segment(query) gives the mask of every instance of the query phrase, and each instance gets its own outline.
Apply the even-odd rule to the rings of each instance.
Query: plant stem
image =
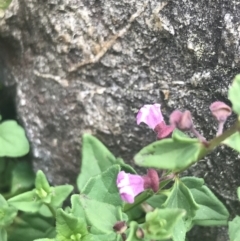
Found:
[[[127,212],[132,209],[139,205],[148,199],[153,195],[153,192],[149,190],[146,191],[142,193],[138,196],[136,198],[135,202],[132,204],[126,204],[123,209],[123,212]]]
[[[222,142],[229,137],[240,130],[240,120],[237,120],[234,125],[230,127],[231,128],[227,130],[220,135],[212,139],[208,144],[207,149],[210,151],[214,149],[216,147]]]
[[[219,122],[218,129],[216,136],[220,136],[222,134],[225,122],[226,121],[222,122]]]
[[[195,163],[200,160],[213,150],[226,139],[232,135],[240,130],[240,117],[234,124],[234,125],[230,127],[231,128],[227,130],[221,134],[222,135],[217,136],[208,142],[202,142],[203,146],[203,147],[199,154],[196,162],[193,162]],[[190,167],[193,163],[192,162],[191,164],[182,170],[177,173],[180,173],[184,171]]]

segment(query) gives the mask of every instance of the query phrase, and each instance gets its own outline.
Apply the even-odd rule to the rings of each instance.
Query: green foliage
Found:
[[[123,168],[121,169],[125,170],[132,172],[135,172],[133,168],[130,166],[124,163],[122,159],[118,158],[115,158],[111,152],[96,138],[88,134],[84,134],[82,139],[83,143],[82,151],[81,172],[79,176],[78,177],[77,184],[80,191],[82,191],[82,189],[90,178],[95,176],[99,174],[107,169],[112,165],[114,164],[118,164]]]
[[[123,202],[122,201],[119,194],[118,189],[116,185],[117,174],[120,172],[120,166],[118,165],[114,165],[102,173],[101,174],[91,178],[87,183],[85,187],[82,189],[82,193],[95,200],[97,200],[101,202],[108,203],[114,205],[121,206]]]
[[[59,241],[74,241],[83,240],[87,241],[88,239],[88,233],[87,226],[83,219],[80,216],[79,218],[75,217],[71,214],[65,213],[62,209],[58,209],[56,219],[56,228],[57,234],[56,239]]]
[[[234,79],[234,80],[230,88],[229,87],[228,96],[229,100],[232,102],[232,108],[234,112],[238,115],[240,115],[240,100],[239,96],[240,90],[240,75],[237,75]]]
[[[51,187],[42,171],[38,171],[36,176],[35,185],[36,188],[31,191],[26,192],[18,195],[9,199],[8,203],[22,211],[26,212],[30,212],[34,213],[40,211],[43,205],[47,205],[51,210],[53,213],[53,210],[61,206],[63,202],[69,195],[72,191],[73,190],[73,186],[69,185],[63,185],[55,187]]]
[[[16,121],[6,121],[0,124],[0,157],[8,156],[9,157],[19,157],[25,155],[29,152],[29,144],[24,131],[22,127],[18,125]]]
[[[6,227],[6,226],[10,225],[13,221],[13,220],[17,214],[17,209],[11,206],[10,207],[8,203],[0,193],[0,228]]]
[[[209,141],[203,141],[203,138],[193,139],[176,129],[170,138],[155,142],[143,148],[134,158],[135,163],[143,167],[165,170],[160,177],[160,185],[156,172],[149,170],[146,175],[138,175],[134,169],[120,158],[115,158],[111,152],[96,138],[88,134],[83,135],[82,160],[81,172],[78,177],[77,185],[81,193],[71,195],[71,207],[62,205],[74,189],[72,185],[51,186],[43,172],[39,170],[35,175],[29,162],[25,160],[10,159],[6,157],[18,157],[27,154],[29,150],[29,145],[23,129],[14,121],[7,121],[0,123],[0,193],[0,241],[124,241],[149,241],[153,240],[160,241],[186,241],[186,234],[194,225],[207,226],[218,226],[229,225],[229,233],[230,241],[240,241],[240,219],[239,215],[228,223],[229,212],[222,203],[205,184],[203,179],[194,177],[179,177],[181,173],[216,147],[223,143],[240,152],[240,140],[239,131],[240,121],[238,117],[237,123],[228,131],[222,134],[218,132],[220,136]],[[239,94],[240,90],[240,74],[235,79],[229,91],[229,98],[232,102],[234,111],[240,116]],[[126,203],[127,198],[120,199],[123,195],[130,196],[134,203]],[[240,201],[240,186],[236,192]],[[133,188],[143,190],[139,195]],[[123,171],[120,179],[118,175],[121,170]]]
[[[121,207],[108,204],[109,203],[104,203],[91,199],[84,195],[80,195],[80,202],[82,207],[84,207],[84,211],[85,215],[88,225],[93,226],[95,231],[97,229],[97,233],[108,234],[113,232],[113,228],[114,224],[118,221],[126,220],[126,215],[124,215],[121,211]],[[98,209],[98,212],[94,211]]]
[[[240,152],[240,133],[238,132],[235,133],[223,141],[223,144],[225,144],[230,147],[239,152]]]
[[[7,229],[8,233],[8,241],[32,241],[35,239],[46,238],[52,238],[56,236],[55,232],[54,221],[56,221],[52,218],[49,218],[43,217],[38,214],[34,214],[24,213],[17,217],[12,225]]]
[[[0,227],[0,240],[3,241],[8,241],[7,238],[7,233],[5,229]]]
[[[10,4],[12,1],[13,0],[0,0],[0,9],[4,9],[3,10],[7,9]]]
[[[211,191],[208,187],[204,185],[204,180],[200,178],[190,177],[186,177],[181,179],[184,184],[189,188],[195,200],[199,207],[194,218],[193,219],[193,225],[210,226],[212,226],[227,225],[229,214],[226,208],[225,207]]]
[[[239,241],[240,239],[240,217],[238,216],[236,216],[233,220],[228,223],[229,227],[229,233],[230,241]]]
[[[186,211],[186,215],[175,225],[173,233],[173,240],[185,240],[185,236],[186,232],[190,229],[194,216],[195,218],[196,212],[199,208],[198,204],[195,201],[190,191],[187,187],[181,180],[177,179],[176,180],[169,194],[167,199],[163,205],[163,207],[168,208],[185,210]],[[177,231],[181,229],[181,232]]]
[[[8,237],[6,229],[13,221],[17,214],[17,209],[9,205],[2,195],[0,193],[0,240],[3,241],[7,241],[8,239]]]
[[[134,221],[130,222],[128,233],[126,241],[142,241],[146,239],[142,239],[141,237],[141,239],[136,236],[137,231],[139,227],[138,223]]]
[[[140,166],[171,170],[174,172],[178,172],[185,169],[189,166],[194,163],[198,160],[199,153],[204,149],[204,146],[200,143],[198,139],[193,139],[186,136],[178,130],[174,130],[173,138],[169,139],[165,139],[158,141],[154,142],[151,144],[143,148],[134,158],[135,163]]]
[[[147,238],[152,239],[161,240],[165,240],[171,238],[173,235],[173,228],[174,230],[176,224],[183,218],[186,213],[184,210],[171,208],[171,209],[165,208],[167,209],[157,209],[157,208],[152,212],[147,213],[146,217],[146,221],[143,225],[142,227]]]

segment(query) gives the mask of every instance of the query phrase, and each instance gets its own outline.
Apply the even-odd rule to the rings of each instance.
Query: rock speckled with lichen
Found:
[[[104,142],[116,156],[122,156],[126,161],[131,162],[133,154],[155,139],[155,135],[145,126],[137,126],[135,120],[136,111],[145,103],[161,103],[166,120],[173,109],[188,109],[192,112],[197,129],[208,138],[214,137],[216,130],[216,124],[210,114],[208,107],[212,101],[220,100],[230,104],[227,98],[227,91],[233,77],[240,72],[240,1],[218,0],[174,0],[168,1],[146,0],[63,0],[14,0],[7,11],[0,16],[0,50],[5,63],[4,80],[6,85],[17,84],[17,94],[16,99],[19,118],[26,129],[32,148],[33,160],[35,169],[42,169],[53,184],[74,183],[78,172],[81,141],[81,135],[86,132],[91,133]],[[240,211],[235,192],[240,183],[240,174],[239,156],[232,150],[225,148],[219,148],[188,172],[204,178],[214,191],[227,205],[232,214]],[[109,47],[109,41],[127,27],[131,16],[142,8],[144,12],[131,23],[131,27]],[[225,236],[214,229],[204,236],[209,240],[219,240]],[[73,67],[85,60],[86,64],[72,72]],[[109,48],[99,60],[95,58]],[[233,115],[228,124],[233,122],[235,117]],[[94,63],[88,61],[95,59]]]

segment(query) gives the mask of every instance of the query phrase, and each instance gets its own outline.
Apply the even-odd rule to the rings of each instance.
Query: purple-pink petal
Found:
[[[166,138],[170,136],[174,130],[175,128],[175,126],[173,125],[166,125],[164,121],[162,122],[156,126],[154,130],[157,134],[157,138],[160,139]]]
[[[124,200],[125,202],[132,203],[134,202],[134,197],[138,195],[140,193],[144,191],[144,181],[142,177],[138,175],[130,174],[128,174],[123,171],[121,171],[120,173],[119,171],[116,182],[120,194],[123,201]]]
[[[136,118],[137,119],[137,123],[138,125],[142,122],[146,124],[152,129],[154,129],[157,125],[163,121],[164,121],[164,119],[160,109],[161,104],[154,104],[152,105],[144,105],[139,111]]]

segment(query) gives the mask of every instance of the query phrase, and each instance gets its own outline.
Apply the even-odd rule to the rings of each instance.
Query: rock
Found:
[[[235,75],[239,73],[240,51],[239,39],[240,35],[239,15],[240,7],[237,1],[177,0],[162,2],[155,0],[148,1],[124,0],[120,1],[110,0],[101,1],[93,0],[84,1],[70,0],[61,1],[13,0],[10,6],[0,18],[0,52],[6,51],[4,58],[6,72],[3,79],[5,85],[17,84],[16,104],[19,117],[25,128],[32,147],[32,153],[35,170],[42,169],[53,184],[75,183],[79,169],[81,137],[83,133],[90,132],[104,142],[116,156],[120,156],[130,163],[133,155],[145,145],[155,139],[155,135],[143,125],[137,127],[135,117],[138,109],[145,103],[161,103],[166,120],[173,109],[187,109],[192,112],[197,129],[209,139],[215,136],[216,124],[210,114],[208,107],[214,100],[221,100],[228,104],[227,95],[228,87]],[[239,213],[240,209],[237,204],[236,189],[240,182],[239,171],[240,173],[239,157],[235,152],[227,148],[219,148],[188,172],[205,178],[206,182],[227,205],[232,214]],[[234,122],[235,117],[231,117],[228,124]],[[217,240],[215,232],[210,240]]]

